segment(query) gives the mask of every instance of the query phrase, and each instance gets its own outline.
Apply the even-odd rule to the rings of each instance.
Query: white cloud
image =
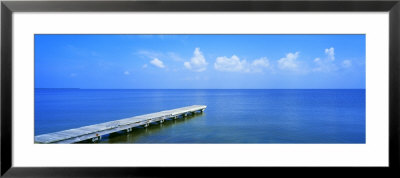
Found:
[[[347,68],[352,66],[352,61],[350,60],[345,60],[343,61],[342,62],[342,67]]]
[[[147,68],[148,66],[149,65],[145,64],[141,67],[143,68]]]
[[[257,67],[268,67],[270,66],[269,61],[266,57],[262,57],[264,58],[257,59],[252,62],[252,66]]]
[[[124,71],[124,75],[130,75],[130,72],[128,71]]]
[[[323,59],[317,58],[314,61],[317,67],[313,68],[313,71],[326,72],[336,71],[340,69],[341,67],[344,68],[348,68],[352,66],[352,61],[350,60],[345,60],[340,63],[335,62],[335,55],[334,48],[333,47],[325,49],[325,53],[327,56],[327,57]]]
[[[233,55],[233,56],[229,58],[225,56],[221,57],[217,57],[215,64],[214,62],[214,67],[215,69],[220,71],[237,72],[262,72],[264,68],[266,68],[270,67],[270,65],[269,60],[265,57],[257,59],[249,63],[245,60],[240,60],[240,58],[235,55]]]
[[[200,48],[195,48],[194,54],[190,61],[188,62],[184,62],[184,66],[188,69],[198,72],[200,72],[205,71],[208,64],[205,59],[201,51],[200,52]]]
[[[314,59],[314,63],[316,64],[316,67],[312,69],[312,71],[319,72],[327,72],[334,71],[338,69],[336,65],[335,66],[334,61],[329,58],[327,59],[323,59],[323,60],[319,58],[315,58],[317,59]]]
[[[327,54],[330,60],[335,60],[335,56],[333,55],[335,55],[334,50],[334,48],[332,47],[330,48],[325,49],[325,54]]]
[[[161,58],[165,60],[166,59],[175,61],[180,62],[185,60],[177,53],[173,52],[160,52],[148,50],[140,50],[134,53],[134,54],[139,56],[142,57],[152,59],[156,58],[160,59]]]
[[[233,56],[229,58],[224,56],[222,57],[217,57],[215,64],[214,62],[214,67],[216,70],[225,71],[229,71],[233,72],[237,71],[241,71],[245,70],[245,67],[247,64],[246,60],[242,60],[242,61],[235,55],[233,55]]]
[[[297,69],[298,65],[297,59],[299,55],[299,52],[295,52],[297,53],[290,53],[286,54],[286,57],[279,59],[278,62],[279,68],[284,69],[288,69],[292,70]]]
[[[260,58],[253,61],[250,66],[250,70],[254,72],[262,72],[264,68],[270,68],[271,66],[269,60],[265,57],[261,58]]]
[[[165,66],[162,61],[157,58],[154,58],[154,59],[150,61],[150,63],[157,67],[161,68],[165,68]]]

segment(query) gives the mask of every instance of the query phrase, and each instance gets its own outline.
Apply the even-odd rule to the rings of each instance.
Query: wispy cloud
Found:
[[[130,72],[128,71],[124,71],[123,74],[126,75],[130,75]]]
[[[157,67],[161,68],[165,68],[165,66],[162,61],[157,58],[154,58],[154,59],[150,61],[150,63]]]
[[[155,58],[159,58],[164,56],[164,54],[159,52],[148,50],[140,50],[135,53],[134,54],[136,55],[143,56],[147,58],[153,59]]]
[[[200,48],[195,48],[195,50],[193,56],[189,62],[184,62],[184,65],[187,69],[192,70],[198,72],[200,72],[205,71],[208,64],[201,51],[200,52]]]
[[[321,59],[319,57],[314,59],[315,66],[312,70],[312,71],[317,72],[330,72],[339,70],[341,67],[344,68],[348,68],[352,66],[352,64],[351,60],[345,60],[338,64],[335,61],[335,51],[334,47],[331,47],[324,50],[326,57]]]
[[[179,54],[172,52],[163,52],[148,50],[140,50],[134,53],[134,55],[136,55],[146,59],[149,59],[151,64],[155,65],[157,67],[162,68],[166,68],[166,67],[163,61],[171,61],[180,62],[184,61],[183,58],[181,58]],[[142,66],[143,69],[148,67],[147,63]],[[175,70],[177,69],[173,69],[171,70]]]
[[[217,57],[215,64],[214,62],[214,67],[215,69],[220,71],[235,72],[262,72],[264,68],[269,68],[270,66],[269,60],[265,57],[261,58],[255,60],[250,63],[245,60],[240,60],[239,56],[234,55],[230,57],[230,58],[225,56],[221,57]]]
[[[338,68],[336,64],[334,64],[334,62],[330,59],[321,60],[320,58],[316,58],[314,61],[314,62],[316,66],[316,67],[313,68],[312,71],[317,72],[329,72],[338,70]],[[318,59],[320,60],[317,60]]]
[[[176,53],[172,52],[168,52],[167,55],[168,57],[175,61],[176,61],[180,62],[185,60]]]
[[[334,59],[335,61],[335,55],[334,48],[333,47],[325,49],[325,54],[328,55],[329,59],[333,61]]]
[[[341,67],[348,68],[352,66],[352,61],[350,60],[345,60],[343,61],[342,61],[341,65],[343,66]]]
[[[80,56],[97,57],[101,57],[101,55],[96,51],[85,48],[77,47],[73,45],[66,45],[66,50],[67,50],[72,54]]]
[[[159,68],[164,68],[166,67],[163,62],[163,61],[159,59],[165,57],[165,55],[164,53],[148,50],[140,50],[136,52],[135,55],[137,55],[150,59],[150,64],[151,64]],[[149,65],[145,64],[141,67],[143,68],[147,68],[148,66]]]

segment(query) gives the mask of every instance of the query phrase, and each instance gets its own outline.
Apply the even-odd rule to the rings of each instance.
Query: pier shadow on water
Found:
[[[131,132],[123,131],[117,132],[106,135],[101,136],[101,139],[95,143],[136,143],[137,140],[144,136],[150,135],[154,133],[158,132],[164,129],[171,129],[176,126],[189,122],[197,117],[204,115],[204,113],[194,113],[196,114],[192,114],[185,116],[187,117],[181,116],[176,119],[171,118],[167,119],[162,123],[158,122],[154,122],[152,123],[147,127],[141,126],[133,127]],[[80,142],[78,142],[78,144],[87,143],[93,143],[90,138],[89,140],[85,140]]]

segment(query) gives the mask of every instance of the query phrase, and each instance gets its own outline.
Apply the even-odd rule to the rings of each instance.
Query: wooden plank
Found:
[[[35,136],[35,143],[73,143],[112,133],[125,130],[129,128],[135,127],[149,123],[157,122],[163,120],[177,116],[184,115],[188,113],[199,111],[203,111],[207,106],[203,105],[193,105],[190,106],[169,110],[137,116],[133,117],[91,125],[73,129],[70,129],[62,131]]]

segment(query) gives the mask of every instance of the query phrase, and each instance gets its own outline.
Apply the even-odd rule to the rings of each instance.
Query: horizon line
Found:
[[[38,87],[40,88],[33,88],[36,89],[66,89],[85,90],[91,90],[95,89],[104,90],[278,90],[291,89],[296,90],[303,89],[314,90],[312,89],[319,90],[324,89],[328,90],[343,89],[366,89],[364,88],[50,88],[46,87],[44,88]]]

